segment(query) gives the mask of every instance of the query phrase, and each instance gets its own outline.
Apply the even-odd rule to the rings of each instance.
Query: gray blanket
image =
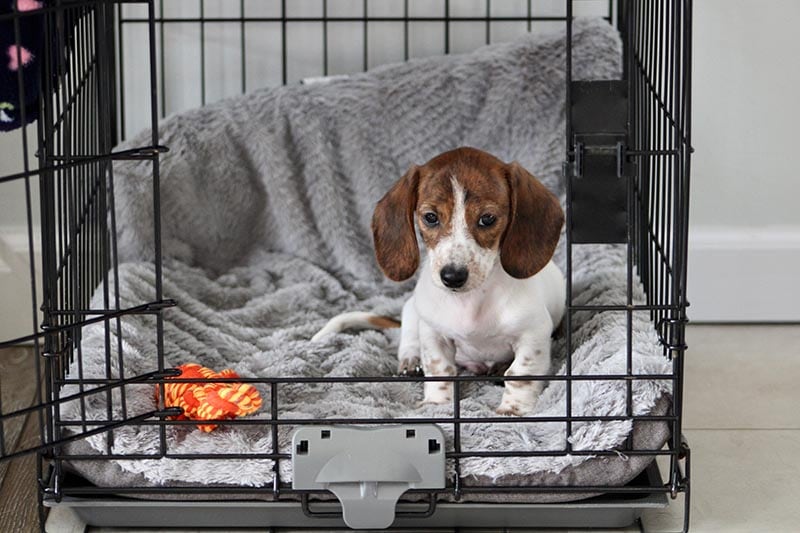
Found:
[[[327,83],[262,90],[170,117],[159,125],[161,142],[171,148],[160,164],[165,295],[181,304],[165,313],[165,355],[168,366],[195,361],[216,369],[231,367],[244,376],[387,376],[396,372],[396,332],[368,331],[335,335],[318,344],[307,341],[330,317],[345,310],[370,310],[397,316],[414,283],[395,284],[384,279],[374,262],[369,222],[375,202],[409,166],[460,145],[476,146],[507,160],[518,160],[563,199],[564,186],[559,176],[564,144],[564,34],[529,35],[511,43],[488,46],[469,54],[413,60]],[[284,385],[279,392],[280,418],[377,417],[452,416],[451,406],[416,406],[422,395],[421,384],[395,382],[383,384]],[[126,307],[153,299],[151,165],[126,162],[115,166],[120,265],[119,276],[121,306]],[[263,486],[272,482],[273,472],[270,460],[213,460],[145,459],[74,465],[98,484],[117,485],[125,478],[156,485],[211,483]],[[478,458],[461,461],[464,480],[481,483],[559,483],[624,483],[646,463],[573,456],[521,458]],[[629,421],[574,423],[568,436],[563,423],[465,424],[462,429],[463,450],[560,450],[568,438],[576,450],[620,448],[632,429]],[[623,313],[579,314],[574,318],[573,374],[625,373],[627,324]],[[106,374],[132,376],[156,369],[153,317],[132,316],[123,318],[124,369],[114,357],[106,361],[103,325],[87,328],[82,342],[83,376],[103,378]],[[621,304],[626,298],[625,249],[618,246],[580,246],[575,250],[573,287],[578,304]],[[269,426],[230,426],[208,434],[189,426],[166,428],[170,453],[271,453]],[[603,20],[581,20],[574,27],[574,76],[578,79],[610,79],[620,74],[620,43],[616,32]],[[625,415],[625,383],[583,381],[572,384],[573,415]],[[648,317],[636,314],[633,324],[634,372],[665,373],[669,370]],[[113,453],[158,453],[158,431],[153,425],[115,430]],[[492,417],[503,389],[488,383],[463,387],[462,416]],[[634,414],[662,411],[669,381],[634,381]],[[565,383],[552,382],[539,400],[535,415],[565,415]],[[152,385],[126,388],[127,415],[153,410],[155,403]],[[97,393],[86,402],[87,418],[107,417],[106,395]],[[666,436],[662,428],[637,431],[637,444],[658,447]],[[89,437],[85,447],[100,453],[106,450],[107,435]],[[555,368],[564,373],[564,342],[555,340]],[[279,449],[289,452],[292,427],[280,428]],[[81,407],[77,402],[64,408],[63,419],[78,419]],[[280,462],[281,479],[291,480],[291,463]],[[122,148],[149,143],[146,131]],[[117,418],[123,415],[117,392],[110,407]],[[563,241],[555,259],[564,266]],[[269,418],[264,409],[251,418]],[[638,285],[633,296],[644,299]],[[453,426],[443,425],[450,439]],[[268,388],[258,387],[268,400]]]

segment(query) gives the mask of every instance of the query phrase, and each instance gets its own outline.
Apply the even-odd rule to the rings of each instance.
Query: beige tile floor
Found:
[[[782,326],[690,326],[688,334],[689,351],[686,363],[686,394],[685,433],[692,449],[692,532],[761,533],[800,533],[800,326]],[[644,515],[644,524],[649,532],[678,531],[681,524],[681,499],[665,511]],[[89,528],[92,533],[123,533],[123,529]],[[52,533],[73,531],[64,523],[65,529],[47,528]],[[632,527],[621,531],[639,531],[638,527]],[[593,529],[588,531],[599,533],[604,530]],[[136,530],[140,533],[154,530]]]

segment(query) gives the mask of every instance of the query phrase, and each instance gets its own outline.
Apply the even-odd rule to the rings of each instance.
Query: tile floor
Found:
[[[686,364],[686,401],[685,434],[692,448],[692,532],[761,533],[800,533],[800,326],[689,326],[688,341],[690,348]],[[681,506],[679,500],[665,511],[645,515],[644,524],[649,532],[678,531],[681,524]],[[77,531],[54,512],[48,524],[48,532],[63,533]],[[89,528],[92,533],[122,533],[123,529]],[[621,531],[639,531],[637,526]],[[154,530],[136,530],[141,533]]]

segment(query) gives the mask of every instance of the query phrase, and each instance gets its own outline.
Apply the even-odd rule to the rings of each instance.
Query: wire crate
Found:
[[[130,412],[124,407],[126,386],[162,387],[175,372],[164,359],[164,317],[178,304],[163,292],[159,157],[170,148],[159,141],[159,120],[170,114],[264,86],[293,84],[306,77],[351,73],[414,57],[462,52],[524,33],[558,28],[566,31],[566,117],[565,142],[567,311],[564,320],[567,360],[566,375],[536,376],[567,383],[567,414],[547,421],[564,423],[567,435],[581,418],[571,413],[571,384],[585,378],[571,373],[573,319],[576,313],[622,313],[627,318],[627,368],[625,374],[591,376],[627,384],[626,422],[666,422],[670,436],[664,449],[635,449],[630,437],[622,450],[574,450],[569,442],[563,450],[464,450],[460,443],[461,424],[476,422],[460,415],[458,390],[462,383],[501,378],[457,376],[452,417],[413,420],[415,424],[452,425],[456,438],[444,455],[457,466],[444,488],[411,490],[415,500],[398,506],[399,527],[493,526],[501,523],[507,526],[617,526],[637,521],[644,509],[666,505],[666,495],[684,494],[684,532],[689,526],[689,447],[682,437],[688,222],[691,143],[691,0],[600,0],[436,2],[322,0],[306,2],[131,0],[52,0],[39,3],[19,2],[0,21],[14,35],[18,65],[26,64],[24,48],[35,33],[35,65],[16,70],[15,121],[31,125],[18,131],[20,169],[0,178],[1,195],[17,204],[26,254],[18,255],[30,284],[30,308],[13,310],[31,316],[27,330],[0,342],[0,348],[27,346],[29,364],[20,378],[3,376],[3,392],[17,379],[36,383],[33,405],[0,404],[0,461],[35,452],[41,506],[71,506],[92,524],[144,526],[342,526],[341,509],[320,490],[297,490],[277,476],[272,486],[95,486],[73,473],[73,464],[172,457],[166,427],[188,422],[171,419],[178,412],[160,402],[153,411]],[[471,457],[581,455],[662,458],[668,463],[664,481],[654,462],[628,485],[464,486],[459,479],[459,461]],[[152,295],[129,307],[120,303],[114,162],[133,161],[149,166],[153,191],[151,256],[156,276]],[[619,305],[578,305],[572,299],[573,247],[586,243],[624,243],[627,251],[627,301]],[[634,415],[631,397],[635,380],[654,378],[633,373],[631,327],[634,313],[646,313],[671,364],[671,401],[664,416]],[[571,78],[572,26],[576,15],[600,15],[618,30],[623,44],[623,77],[616,82],[576,81]],[[259,421],[273,437],[272,451],[257,458],[275,461],[275,471],[293,457],[278,448],[278,427],[392,425],[396,419],[287,420],[281,418],[278,389],[294,382],[405,382],[416,387],[427,378],[383,376],[316,379],[286,376],[248,378],[269,392],[265,405],[270,419]],[[132,315],[153,316],[154,351],[151,371],[137,375],[119,375],[125,356],[123,318]],[[114,452],[114,431],[132,424],[159,427],[158,453],[133,457]],[[99,325],[104,333],[107,375],[101,379],[82,377],[82,340],[87,327]],[[103,396],[109,406],[104,420],[62,421],[62,410],[69,402],[81,404]],[[536,493],[602,494],[589,499],[564,503],[530,504],[504,496]],[[98,434],[109,434],[104,454],[79,454],[70,444]],[[40,438],[33,445],[17,445],[19,428],[33,420]],[[114,149],[142,128],[152,129],[147,143],[132,148]],[[647,301],[634,302],[633,284],[642,283]],[[494,504],[470,501],[469,494],[492,494]],[[246,461],[257,457],[243,454],[218,458]],[[121,418],[111,411],[113,402],[123,402]],[[187,462],[209,456],[181,455]],[[598,179],[583,178],[602,167]],[[189,52],[175,52],[191,41]],[[319,46],[306,45],[310,35]],[[226,423],[255,424],[244,419]]]

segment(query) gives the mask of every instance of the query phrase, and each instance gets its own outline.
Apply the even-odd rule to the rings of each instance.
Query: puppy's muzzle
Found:
[[[458,267],[454,265],[447,265],[441,269],[440,276],[443,283],[446,287],[453,289],[457,289],[464,286],[468,278],[469,273],[467,269],[463,267]]]

